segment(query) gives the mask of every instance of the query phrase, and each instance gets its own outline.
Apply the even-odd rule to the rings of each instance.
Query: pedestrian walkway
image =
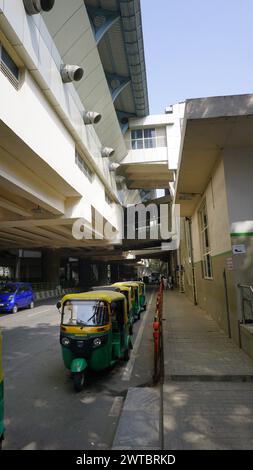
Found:
[[[164,442],[164,449],[218,449],[253,449],[253,361],[228,338],[205,312],[190,302],[185,295],[177,292],[165,291],[164,296],[164,320],[163,325],[164,353],[163,420]]]
[[[253,448],[253,361],[228,338],[219,328],[215,321],[197,306],[193,305],[184,295],[176,291],[165,291],[163,312],[164,380],[161,396],[159,387],[130,387],[125,401],[112,448],[126,450],[136,449],[145,450],[163,449],[168,450],[229,450]],[[150,355],[152,340],[152,332],[151,323],[155,297],[154,297],[148,313],[149,319],[147,326],[151,331],[145,331],[145,341],[142,341],[142,349],[148,349]],[[148,344],[148,334],[151,340]]]

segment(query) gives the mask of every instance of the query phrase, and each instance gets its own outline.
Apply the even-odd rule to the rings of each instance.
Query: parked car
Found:
[[[152,284],[159,284],[160,280],[160,273],[158,272],[152,272],[150,278],[151,285]]]
[[[32,308],[34,307],[34,296],[33,291],[31,285],[27,283],[15,282],[10,282],[0,287],[0,312],[5,312],[17,313],[18,309],[27,307]]]

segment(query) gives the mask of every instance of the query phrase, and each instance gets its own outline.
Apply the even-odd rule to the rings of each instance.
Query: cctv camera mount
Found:
[[[69,83],[75,81],[79,81],[83,77],[84,71],[82,68],[76,65],[63,64],[61,67],[61,70],[60,70],[63,83]]]
[[[93,111],[85,111],[83,115],[83,118],[84,124],[88,125],[91,124],[96,124],[100,121],[102,117],[100,113]]]
[[[42,11],[49,11],[53,8],[55,1],[56,0],[23,0],[23,3],[26,11],[28,15],[31,15],[38,14]]]
[[[115,151],[114,149],[107,147],[106,147],[102,149],[101,154],[103,158],[112,157],[114,155]]]

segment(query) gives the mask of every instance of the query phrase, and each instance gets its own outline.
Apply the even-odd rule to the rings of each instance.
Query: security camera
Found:
[[[102,115],[96,112],[90,111],[86,111],[88,112],[84,112],[83,117],[84,124],[88,125],[89,124],[96,124],[101,120],[102,116]]]
[[[53,8],[55,1],[56,0],[23,0],[23,3],[26,11],[28,15],[32,15],[40,13],[42,11],[49,11]]]
[[[67,83],[75,81],[80,81],[83,76],[84,72],[83,68],[79,67],[80,66],[74,65],[65,64],[61,66],[61,70],[60,71],[63,83]]]
[[[102,149],[101,154],[103,158],[110,157],[112,157],[114,155],[115,151],[115,150],[111,148],[106,147]]]
[[[123,184],[125,181],[125,177],[123,176],[118,176],[117,174],[116,179],[116,183],[121,184]]]
[[[116,171],[120,166],[120,164],[113,162],[114,163],[110,163],[109,167],[109,171]]]

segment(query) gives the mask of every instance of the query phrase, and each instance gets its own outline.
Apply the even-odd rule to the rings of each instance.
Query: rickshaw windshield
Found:
[[[108,307],[106,302],[98,300],[76,300],[68,300],[64,303],[63,310],[63,314],[62,323],[65,325],[73,325],[96,326],[101,326],[105,325],[109,323],[109,316]]]

